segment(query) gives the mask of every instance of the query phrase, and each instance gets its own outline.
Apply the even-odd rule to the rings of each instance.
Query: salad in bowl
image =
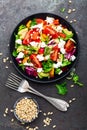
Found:
[[[14,47],[12,51],[12,55],[14,58],[18,67],[19,68],[28,76],[33,78],[46,79],[54,79],[56,75],[58,77],[64,73],[66,73],[69,68],[69,66],[71,66],[76,59],[77,42],[75,40],[73,31],[69,29],[66,25],[61,23],[59,18],[52,17],[50,16],[46,16],[45,18],[35,17],[28,20],[24,23],[19,24],[16,30],[16,33],[14,33]]]

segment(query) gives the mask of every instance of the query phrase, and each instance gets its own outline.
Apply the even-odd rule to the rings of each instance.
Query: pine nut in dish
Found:
[[[14,114],[17,119],[21,122],[25,123],[29,123],[35,120],[38,116],[39,112],[39,108],[38,104],[36,100],[30,97],[21,97],[23,98],[19,98],[14,105]]]

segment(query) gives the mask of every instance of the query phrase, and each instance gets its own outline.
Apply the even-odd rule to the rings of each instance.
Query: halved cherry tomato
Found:
[[[74,42],[70,40],[68,40],[64,47],[66,51],[67,52],[71,52],[74,48]]]
[[[38,59],[37,60],[36,54],[31,54],[30,57],[31,61],[35,66],[36,67],[41,68],[41,64]]]
[[[48,34],[52,36],[52,38],[58,38],[59,35],[58,34],[56,30],[55,30],[50,26],[45,26],[43,30],[43,31],[44,34]]]
[[[33,29],[28,31],[24,39],[23,38],[23,43],[24,45],[28,45],[29,43],[29,42],[33,41],[40,42],[39,34],[40,36],[40,34],[38,29],[36,28]]]
[[[55,50],[59,50],[57,51],[60,52],[60,48],[58,48],[58,45],[55,46],[51,49],[55,51]]]
[[[59,25],[60,23],[59,24],[59,19],[54,19],[53,24],[55,25]]]
[[[66,34],[65,34],[61,32],[58,33],[60,37],[65,38],[66,38]]]
[[[58,55],[58,50],[56,49],[52,54],[51,52],[50,58],[51,60],[56,61],[57,61]]]
[[[38,24],[43,23],[44,20],[42,19],[36,18],[38,19],[35,19],[37,23]]]
[[[38,51],[39,54],[44,54],[44,48],[40,48]]]

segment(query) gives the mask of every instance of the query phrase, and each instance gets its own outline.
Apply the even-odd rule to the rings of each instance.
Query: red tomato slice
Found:
[[[37,23],[38,24],[43,23],[44,20],[42,19],[36,18],[38,19],[35,19]]]
[[[36,54],[31,54],[30,57],[32,63],[33,61],[33,63],[36,67],[41,68],[41,64],[38,59],[37,60]]]
[[[56,50],[50,55],[50,59],[54,61],[57,61],[58,55],[58,50]]]
[[[58,33],[60,37],[65,38],[66,38],[66,34],[60,32]]]
[[[40,48],[38,52],[40,54],[44,54],[44,48]]]
[[[52,36],[52,38],[58,38],[59,35],[58,35],[57,31],[53,29],[53,28],[49,26],[45,26],[44,30],[43,28],[43,33],[47,35],[48,34]]]
[[[60,23],[59,24],[59,19],[54,19],[53,24],[55,25],[59,25]]]
[[[68,40],[64,47],[66,51],[67,52],[71,52],[74,48],[74,42],[70,40]]]

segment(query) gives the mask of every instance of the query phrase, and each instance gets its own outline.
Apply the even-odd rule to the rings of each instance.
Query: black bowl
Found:
[[[12,59],[13,62],[15,67],[20,74],[25,78],[32,81],[40,83],[49,83],[59,80],[63,78],[70,73],[71,70],[74,66],[77,60],[78,56],[79,48],[79,44],[77,35],[74,29],[66,20],[59,16],[54,14],[48,13],[37,13],[39,14],[35,14],[28,17],[24,19],[17,25],[12,34],[10,42],[10,51]],[[43,78],[43,79],[32,77],[30,76],[19,67],[17,61],[16,62],[14,55],[13,57],[12,53],[15,47],[15,38],[14,34],[16,34],[18,30],[18,28],[21,24],[25,24],[30,20],[34,18],[40,18],[45,19],[47,16],[52,17],[56,19],[59,19],[60,23],[65,26],[71,31],[74,33],[73,39],[76,41],[76,50],[75,54],[76,58],[75,61],[71,62],[73,63],[69,65],[67,71],[66,71],[59,75],[55,75],[55,77],[53,78]]]

